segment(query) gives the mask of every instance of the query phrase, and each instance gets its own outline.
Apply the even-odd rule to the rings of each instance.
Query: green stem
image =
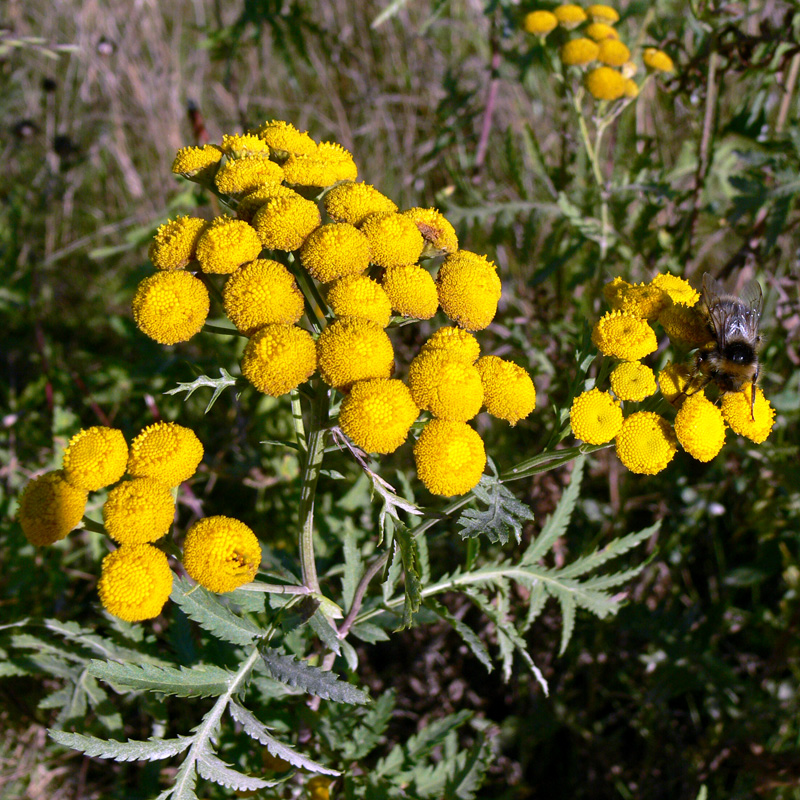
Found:
[[[314,529],[314,499],[321,466],[324,456],[330,397],[328,388],[320,381],[312,403],[310,430],[307,434],[307,447],[306,460],[303,472],[299,514],[300,522],[299,545],[302,576],[303,584],[312,592],[321,594],[316,568],[313,539]]]
[[[207,332],[232,336],[238,336],[248,338],[246,334],[241,332],[234,328],[230,328],[206,323],[203,326],[203,330]]]

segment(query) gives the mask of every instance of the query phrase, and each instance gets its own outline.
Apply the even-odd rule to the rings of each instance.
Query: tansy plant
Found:
[[[372,701],[365,691],[334,674],[334,666],[356,679],[360,658],[352,642],[375,643],[418,618],[446,620],[490,673],[498,658],[504,679],[511,677],[516,656],[548,690],[523,638],[551,596],[559,603],[563,619],[561,653],[569,643],[578,607],[603,618],[616,612],[622,597],[616,590],[641,568],[604,575],[589,574],[652,536],[657,526],[623,536],[571,564],[549,567],[542,560],[566,530],[578,496],[585,454],[615,438],[622,460],[651,472],[674,451],[671,425],[647,410],[624,418],[617,399],[596,390],[574,401],[572,423],[583,445],[540,453],[500,474],[488,475],[484,442],[471,422],[481,410],[512,427],[534,412],[537,392],[527,371],[517,364],[481,350],[481,334],[496,314],[502,287],[493,261],[460,247],[452,224],[435,208],[398,209],[392,200],[361,181],[351,154],[334,142],[318,143],[286,122],[271,121],[244,135],[224,135],[221,144],[182,148],[172,170],[212,192],[228,211],[210,219],[182,215],[159,226],[148,252],[155,271],[138,285],[131,305],[140,332],[166,346],[178,345],[199,335],[241,341],[239,364],[222,364],[221,379],[204,376],[171,390],[173,394],[213,389],[210,405],[227,389],[272,396],[292,410],[294,440],[263,445],[289,447],[301,457],[296,562],[278,556],[268,518],[252,528],[231,514],[203,517],[184,533],[173,530],[177,492],[205,465],[201,436],[175,422],[156,422],[128,441],[123,431],[99,426],[75,433],[64,453],[62,468],[32,480],[20,498],[18,519],[28,540],[36,546],[52,545],[80,525],[107,536],[97,585],[100,604],[133,637],[131,624],[177,614],[170,598],[213,644],[208,659],[196,654],[188,668],[149,647],[142,652],[74,626],[49,624],[48,630],[104,660],[85,660],[77,672],[69,654],[61,673],[72,685],[50,703],[63,709],[56,728],[75,718],[76,702],[100,710],[110,699],[103,682],[120,691],[213,698],[195,729],[126,742],[53,729],[55,741],[95,756],[122,760],[179,760],[158,800],[194,798],[198,777],[244,793],[281,785],[313,796],[386,797],[475,797],[493,752],[477,729],[474,748],[459,752],[455,731],[469,715],[447,717],[363,769],[389,723],[394,703],[390,693]],[[379,503],[377,526],[343,526],[340,547],[315,525],[316,488],[326,453],[351,458]],[[575,460],[571,483],[548,521],[520,554],[480,561],[477,536],[494,543],[522,542],[522,529],[534,515],[505,485]],[[656,350],[656,336],[631,298],[640,290],[614,285],[614,312],[597,324],[596,347],[624,362],[635,362]],[[352,708],[319,724],[308,755],[309,738],[275,712],[305,701],[316,711],[322,700]],[[615,397],[639,403],[656,388],[651,373],[642,364],[622,363],[611,377]],[[497,653],[439,598],[460,591],[493,623]],[[405,477],[398,491],[381,473],[381,458],[396,451],[412,463],[425,495],[419,506]],[[684,447],[709,448],[691,426],[719,412],[698,394],[684,402]],[[429,557],[429,542],[455,532],[465,539],[463,563],[449,570]],[[436,320],[417,351],[400,360],[395,349],[401,327]],[[666,322],[678,291],[666,276],[654,290],[665,330],[681,330],[682,318]],[[83,516],[89,493],[103,491],[102,522]],[[101,723],[118,735],[121,720],[98,711]],[[517,588],[527,607],[522,616],[511,611]],[[446,754],[433,769],[430,755],[440,744]],[[254,739],[259,758],[236,741]],[[762,427],[764,411],[759,399],[755,414]]]

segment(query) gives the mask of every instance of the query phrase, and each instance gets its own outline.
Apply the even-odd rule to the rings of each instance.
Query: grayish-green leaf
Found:
[[[490,673],[493,671],[493,664],[490,656],[485,646],[476,633],[465,623],[450,613],[448,609],[443,605],[432,599],[425,600],[425,605],[450,624],[459,635],[471,651]]]
[[[180,737],[164,740],[150,739],[146,741],[129,740],[125,742],[105,740],[90,736],[49,729],[47,734],[57,743],[90,756],[124,762],[129,761],[150,761],[159,760],[175,756],[186,750],[192,743],[192,737]]]
[[[229,672],[213,665],[204,665],[192,668],[178,667],[164,667],[147,664],[123,664],[93,660],[88,665],[89,673],[102,680],[115,686],[135,691],[145,690],[183,697],[201,697],[218,696],[228,689],[230,676]]]
[[[245,775],[233,769],[211,752],[205,752],[197,758],[196,768],[199,775],[205,779],[236,791],[255,791],[277,785],[281,782],[274,780],[270,781]]]

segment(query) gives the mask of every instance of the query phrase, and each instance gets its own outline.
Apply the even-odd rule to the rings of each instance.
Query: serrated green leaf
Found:
[[[268,671],[273,678],[291,687],[296,687],[314,695],[337,702],[351,704],[364,704],[369,702],[368,695],[356,687],[338,678],[331,672],[325,671],[298,660],[293,656],[280,653],[273,649],[267,648],[260,653]]]
[[[350,738],[345,744],[343,751],[343,758],[349,761],[358,761],[366,757],[381,741],[391,719],[395,706],[395,693],[391,689],[380,695],[369,709],[353,732]]]
[[[418,567],[418,554],[416,540],[407,527],[398,521],[395,521],[395,540],[399,545],[404,573],[404,583],[405,597],[402,628],[410,627],[413,623],[413,617],[419,609],[421,602],[421,585]]]
[[[129,740],[125,742],[106,740],[74,733],[48,729],[48,736],[63,746],[83,753],[88,756],[124,762],[131,761],[155,761],[175,756],[187,749],[192,744],[193,738],[180,736],[174,739],[160,740],[152,738],[146,741]]]
[[[525,522],[535,518],[529,507],[522,503],[497,479],[484,475],[479,483],[472,491],[478,501],[486,505],[486,510],[466,509],[459,517],[456,523],[460,526],[459,533],[463,539],[484,535],[492,542],[507,543],[512,532],[517,542],[521,541],[522,527]]]
[[[208,697],[221,695],[229,688],[230,672],[212,665],[205,665],[191,668],[181,667],[177,668],[157,666],[148,664],[123,664],[91,660],[87,669],[90,674],[110,684],[135,691],[144,690],[182,697]]]
[[[476,633],[465,623],[450,613],[446,607],[432,599],[425,600],[425,605],[450,624],[463,640],[473,654],[486,668],[490,674],[493,670],[493,664],[490,656],[485,646]]]
[[[630,550],[652,537],[660,528],[660,520],[653,525],[640,531],[611,541],[604,547],[588,555],[579,558],[560,570],[560,575],[567,578],[580,576],[599,568],[609,561]]]
[[[489,766],[493,759],[493,753],[488,741],[481,737],[475,741],[469,751],[459,753],[454,762],[453,774],[448,779],[444,789],[443,796],[449,798],[457,798],[461,800],[473,800],[477,797],[477,793],[483,784]]]
[[[205,779],[236,791],[254,791],[278,785],[281,781],[273,780],[269,781],[254,777],[245,775],[233,769],[211,752],[205,752],[196,760],[196,768],[199,775]]]
[[[345,526],[343,547],[344,565],[344,571],[342,581],[342,602],[347,609],[351,606],[356,589],[363,573],[363,563],[356,533],[351,523]]]
[[[559,655],[563,655],[566,649],[574,629],[576,604],[574,595],[565,593],[558,597],[561,609],[562,617],[562,632],[559,651]]]
[[[231,376],[224,368],[220,368],[220,378],[214,379],[203,374],[190,383],[178,383],[176,388],[164,392],[164,394],[171,395],[177,394],[182,392],[186,393],[185,400],[189,398],[197,389],[207,387],[215,389],[207,405],[204,413],[208,413],[224,390],[230,386],[235,386],[237,379]],[[230,333],[237,334],[236,329],[232,328]]]
[[[264,637],[265,633],[252,622],[236,615],[219,601],[216,596],[199,586],[193,586],[183,578],[175,578],[170,598],[179,605],[187,616],[208,631],[224,641],[241,646],[251,645],[257,640]]]
[[[337,776],[342,774],[338,771],[324,766],[301,754],[274,738],[270,733],[270,729],[258,720],[251,712],[235,702],[231,701],[228,708],[232,718],[241,724],[244,731],[252,738],[265,746],[270,754],[280,758],[298,769],[305,769],[316,773]]]

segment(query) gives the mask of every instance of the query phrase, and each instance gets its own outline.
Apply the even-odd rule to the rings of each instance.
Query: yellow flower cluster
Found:
[[[618,277],[604,287],[604,295],[613,309],[596,322],[591,340],[601,353],[621,361],[610,373],[610,392],[596,387],[574,398],[570,417],[574,436],[588,444],[599,445],[615,441],[617,456],[632,472],[654,475],[664,469],[676,453],[678,444],[697,461],[708,462],[724,447],[726,427],[756,443],[763,443],[773,428],[775,413],[760,389],[756,389],[755,403],[751,404],[752,385],[747,384],[739,391],[723,393],[719,407],[706,397],[704,389],[711,382],[699,371],[699,361],[695,360],[693,369],[682,363],[669,363],[659,372],[657,382],[653,370],[640,361],[659,347],[654,324],[660,325],[672,344],[681,347],[713,349],[712,329],[704,309],[697,306],[699,295],[686,280],[674,275],[660,274],[647,284],[630,284]],[[673,424],[654,411],[663,400],[678,408]],[[622,405],[644,402],[648,405],[625,416]]]
[[[562,64],[567,68],[576,67],[582,70],[594,65],[591,69],[582,73],[585,87],[591,96],[600,101],[615,101],[624,98],[636,98],[641,87],[632,78],[638,70],[629,49],[621,40],[615,27],[621,16],[612,6],[596,4],[584,8],[570,3],[560,5],[551,11],[537,10],[526,14],[523,25],[526,31],[539,37],[542,42],[553,31],[560,29],[556,36],[560,43],[559,54]],[[674,64],[666,53],[651,47],[642,52],[642,61],[648,70],[667,73],[674,72]],[[575,35],[570,38],[566,31],[576,31]]]

